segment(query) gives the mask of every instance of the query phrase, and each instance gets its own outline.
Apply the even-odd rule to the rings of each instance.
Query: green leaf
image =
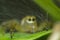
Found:
[[[33,0],[46,11],[50,14],[55,21],[58,20],[60,20],[60,8],[57,7],[52,1],[53,0]]]
[[[12,40],[34,40],[35,39],[43,36],[46,35],[52,31],[50,29],[49,31],[37,32],[39,33],[32,34],[20,33],[15,33]],[[10,35],[9,34],[1,35],[0,33],[0,40],[11,40]]]

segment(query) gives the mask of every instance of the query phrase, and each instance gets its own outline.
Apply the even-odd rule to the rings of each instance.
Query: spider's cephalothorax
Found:
[[[34,16],[27,16],[23,18],[21,22],[21,27],[23,28],[22,31],[26,32],[30,32],[35,33],[37,30],[37,24],[36,17]]]

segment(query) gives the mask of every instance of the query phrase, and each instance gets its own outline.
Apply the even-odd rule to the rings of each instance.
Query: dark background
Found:
[[[0,0],[0,23],[7,20],[14,19],[19,19],[20,20],[24,17],[28,15],[32,15],[37,17],[37,21],[39,22],[44,20],[47,19],[48,20],[47,14],[45,13],[48,13],[44,10],[42,9],[44,8],[42,8],[36,4],[33,0]]]
[[[60,0],[53,0],[53,2],[56,6],[60,8]]]

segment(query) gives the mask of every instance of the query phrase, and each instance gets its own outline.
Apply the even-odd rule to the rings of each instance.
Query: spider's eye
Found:
[[[35,21],[35,19],[32,19],[32,21]]]
[[[27,19],[30,21],[31,21],[31,19]]]

